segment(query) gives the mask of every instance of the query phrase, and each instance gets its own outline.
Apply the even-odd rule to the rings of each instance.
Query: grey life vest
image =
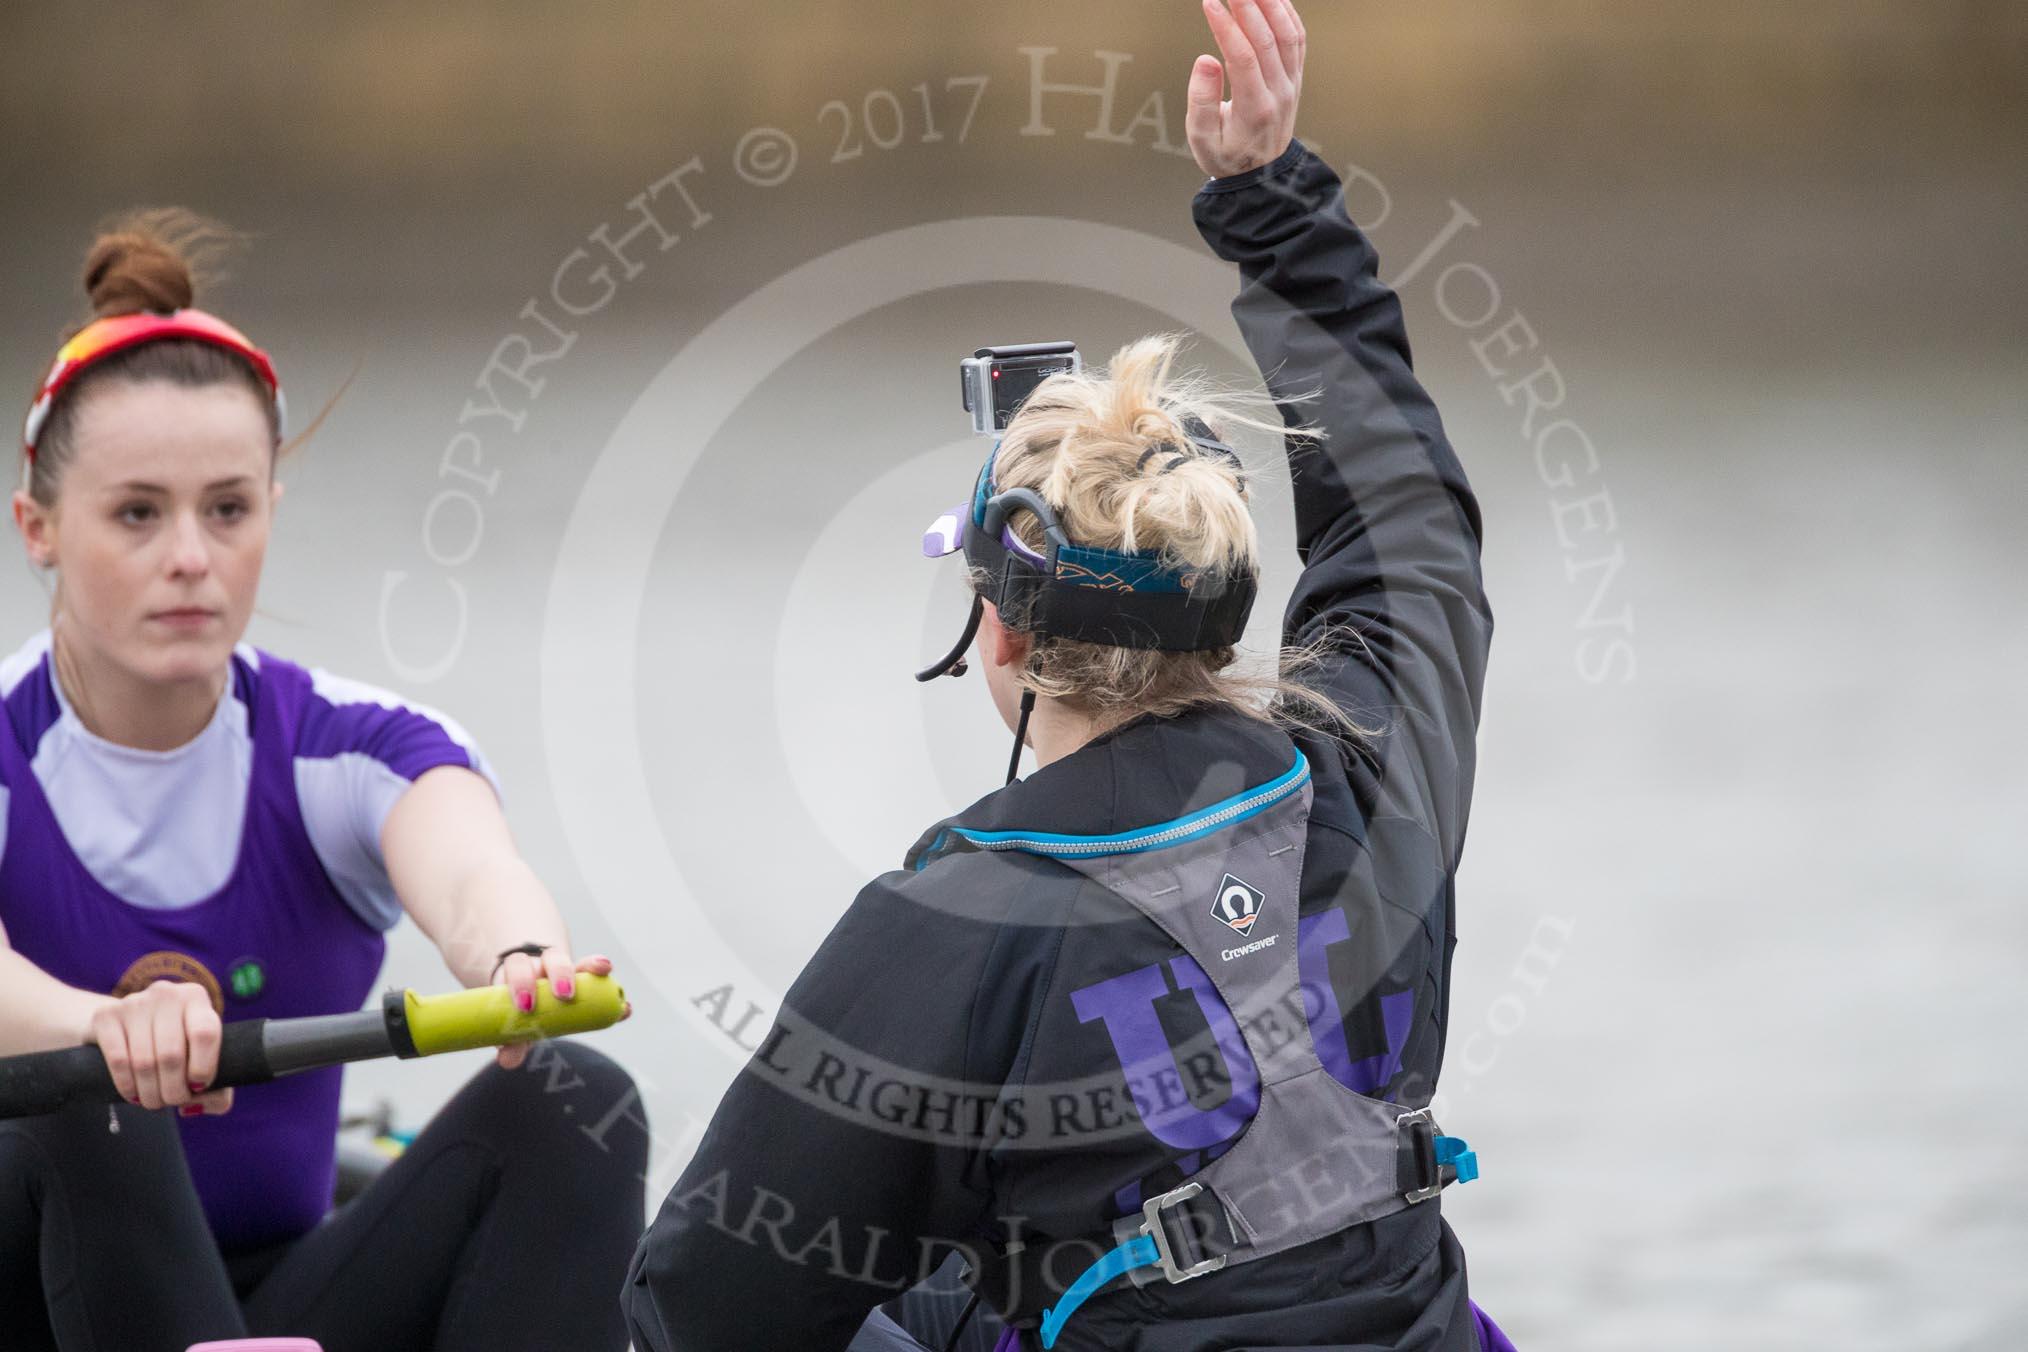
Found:
[[[1299,960],[1298,911],[1312,795],[1305,764],[1285,778],[1296,791],[1229,800],[1226,822],[1178,822],[1172,842],[1158,829],[1110,840],[1003,832],[971,842],[986,849],[1016,849],[1054,857],[1120,897],[1167,932],[1209,979],[1232,1018],[1258,1076],[1258,1110],[1233,1145],[1175,1189],[1152,1198],[1113,1225],[1114,1248],[1077,1279],[1041,1318],[1041,1337],[1047,1349],[1078,1304],[1123,1274],[1137,1285],[1184,1281],[1300,1246],[1434,1198],[1446,1184],[1476,1178],[1477,1162],[1462,1140],[1441,1135],[1427,1108],[1407,1108],[1356,1092],[1329,1074],[1311,1040]],[[1128,1066],[1128,1080],[1159,1074],[1163,1066]]]

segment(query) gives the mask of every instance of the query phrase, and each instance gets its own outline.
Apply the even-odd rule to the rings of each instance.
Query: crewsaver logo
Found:
[[[1249,933],[1265,900],[1264,894],[1249,884],[1228,873],[1223,877],[1211,914],[1241,935]]]

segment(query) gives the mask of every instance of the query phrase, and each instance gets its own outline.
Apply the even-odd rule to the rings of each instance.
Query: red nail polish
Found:
[[[178,1111],[181,1116],[186,1118],[201,1115],[205,1111],[200,1104],[188,1104],[180,1107]]]
[[[188,1090],[192,1095],[204,1093],[206,1086],[194,1082],[188,1082]]]
[[[140,1106],[141,1100],[136,1096],[129,1095],[128,1098],[128,1102],[135,1106]]]
[[[532,1012],[534,1005],[533,993],[524,991],[516,993],[515,1002],[520,1010],[525,1013]]]
[[[553,986],[560,998],[568,1000],[574,997],[574,981],[567,978],[560,983]]]

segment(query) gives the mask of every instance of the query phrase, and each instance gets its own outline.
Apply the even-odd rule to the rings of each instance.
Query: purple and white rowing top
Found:
[[[244,645],[235,650],[228,689],[210,723],[188,744],[164,753],[119,746],[92,735],[68,706],[53,675],[45,632],[0,665],[0,693],[8,723],[0,729],[0,916],[8,945],[51,975],[83,990],[126,993],[163,978],[204,984],[226,1020],[342,1013],[364,1005],[382,964],[385,932],[402,915],[379,846],[380,828],[398,796],[424,771],[449,764],[491,775],[466,733],[447,718],[373,687],[310,671]],[[312,1228],[332,1204],[341,1070],[334,1068],[240,1089],[229,1114],[180,1120],[186,1156],[213,1233],[228,1253],[291,1238]]]

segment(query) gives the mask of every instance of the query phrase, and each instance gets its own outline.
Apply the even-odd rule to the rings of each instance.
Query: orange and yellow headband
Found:
[[[28,414],[24,429],[24,450],[31,462],[55,398],[94,363],[115,353],[152,341],[178,338],[202,341],[235,353],[247,360],[269,392],[276,410],[278,430],[286,423],[286,406],[271,359],[237,330],[213,315],[192,307],[167,313],[147,312],[101,318],[87,325],[63,345]]]

